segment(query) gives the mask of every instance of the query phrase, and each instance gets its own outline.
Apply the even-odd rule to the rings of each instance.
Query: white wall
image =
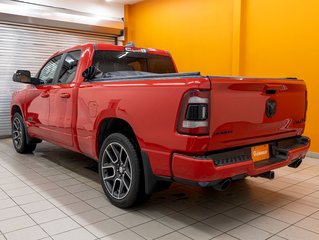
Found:
[[[124,16],[124,5],[117,3],[108,3],[103,0],[52,0],[44,0],[40,1],[34,0],[26,0],[23,2],[19,2],[7,0],[0,0],[0,13],[45,19],[90,25],[94,26],[111,27],[118,29],[124,29],[124,24],[122,20]]]
[[[40,0],[42,1],[36,0],[24,0],[24,2],[28,2],[38,4],[47,5],[55,7],[66,8],[72,10],[89,13],[92,14],[102,16],[106,16],[116,18],[123,18],[124,16],[124,5],[119,3],[110,3],[103,0]]]

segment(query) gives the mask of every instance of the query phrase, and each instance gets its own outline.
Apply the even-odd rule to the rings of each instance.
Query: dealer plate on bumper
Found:
[[[251,147],[251,156],[253,161],[256,162],[264,160],[269,159],[269,145],[267,144],[263,144],[265,145],[262,145]]]

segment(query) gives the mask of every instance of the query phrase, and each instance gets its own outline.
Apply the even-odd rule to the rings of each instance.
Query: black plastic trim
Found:
[[[144,175],[145,193],[148,194],[148,195],[153,193],[156,188],[158,182],[165,181],[172,182],[172,180],[170,177],[160,176],[155,176],[152,170],[148,155],[146,152],[142,151],[141,152],[142,159],[143,165]]]
[[[118,77],[102,78],[94,79],[89,82],[95,82],[108,81],[106,82],[112,81],[116,81],[135,80],[152,80],[156,79],[156,80],[160,79],[167,80],[165,79],[176,78],[183,78],[185,77],[190,78],[194,78],[201,77],[200,73],[198,72],[193,72],[189,73],[178,73],[158,74],[148,74],[144,76],[143,75],[135,76],[124,76]]]
[[[293,137],[265,142],[260,142],[253,144],[233,148],[217,150],[218,151],[208,152],[202,156],[194,156],[177,153],[176,154],[183,155],[201,160],[213,161],[214,166],[218,167],[225,166],[238,163],[247,161],[251,161],[251,147],[265,144],[269,144],[270,154],[270,158],[266,160],[255,163],[255,167],[259,168],[264,166],[273,164],[278,162],[285,161],[288,157],[288,153],[290,150],[306,146],[309,142],[309,138],[304,136],[296,136]]]
[[[255,162],[254,164],[256,168],[260,168],[287,160],[288,158],[289,151],[295,149],[300,148],[306,146],[309,142],[309,138],[307,137],[306,137],[301,136],[297,137],[286,139],[275,141],[274,142],[269,144],[270,146],[270,151],[271,157],[268,159],[261,161]]]
[[[173,180],[176,182],[192,186],[201,187],[209,187],[217,185],[219,183],[225,179],[220,179],[212,181],[206,182],[197,182],[185,179],[179,178],[174,177]],[[241,174],[228,178],[231,179],[232,181],[241,180],[239,179],[244,179],[247,175],[248,174]]]
[[[27,145],[41,143],[42,141],[41,139],[33,138],[29,135],[27,125],[26,127],[25,121],[24,119],[23,123],[25,130],[26,143],[29,144]]]

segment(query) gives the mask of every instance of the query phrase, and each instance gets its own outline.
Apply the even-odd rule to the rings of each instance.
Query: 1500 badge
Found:
[[[231,134],[234,132],[231,130],[227,130],[223,131],[218,131],[214,132],[214,135],[220,135]]]

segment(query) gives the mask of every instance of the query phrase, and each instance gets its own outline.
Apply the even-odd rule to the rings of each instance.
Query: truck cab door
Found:
[[[31,135],[38,137],[41,139],[47,140],[49,135],[49,124],[50,102],[50,91],[52,87],[54,82],[54,78],[57,71],[61,62],[62,55],[58,55],[48,60],[46,64],[42,68],[39,72],[37,76],[40,79],[41,83],[40,85],[32,86],[28,89],[25,102],[26,102],[26,123],[28,126],[28,130]]]
[[[50,102],[49,121],[50,137],[53,142],[68,148],[73,148],[74,143],[73,142],[72,123],[75,123],[76,117],[75,112],[76,114],[76,92],[77,90],[76,85],[73,80],[75,80],[78,66],[81,54],[80,50],[64,53],[62,59],[62,63],[59,68],[56,77],[55,81],[50,90]]]

